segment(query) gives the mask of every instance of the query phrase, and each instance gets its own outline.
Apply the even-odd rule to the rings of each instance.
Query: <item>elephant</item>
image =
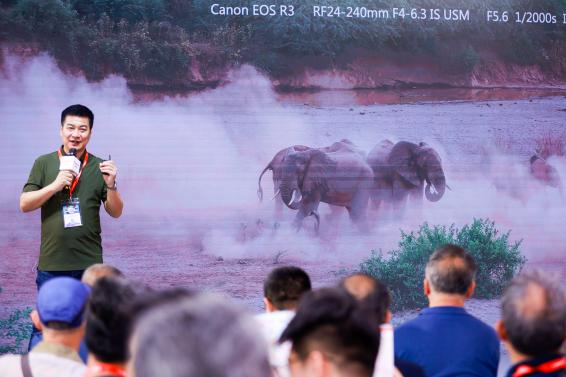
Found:
[[[325,148],[304,150],[290,153],[282,160],[282,174],[279,184],[281,198],[287,207],[298,211],[294,221],[295,227],[299,230],[305,217],[312,215],[316,218],[315,230],[318,232],[320,221],[318,213],[318,207],[321,202],[336,206],[345,207],[348,211],[351,219],[363,227],[366,219],[366,211],[373,179],[373,172],[365,160],[363,152],[359,151],[352,143],[347,140],[343,140]]]
[[[330,147],[314,148],[302,145],[294,145],[283,149],[277,152],[273,158],[261,172],[258,181],[258,188],[257,193],[260,201],[263,201],[263,190],[261,186],[261,181],[263,176],[268,170],[272,170],[274,191],[274,200],[279,194],[279,189],[281,178],[283,162],[286,156],[295,152],[302,152],[314,149],[318,149],[324,152],[330,153],[342,151],[348,151],[359,154],[363,158],[365,159],[365,153],[359,149],[350,141],[346,139],[343,139],[339,142],[335,142]]]
[[[438,202],[444,194],[447,187],[441,159],[435,150],[423,142],[417,144],[405,141],[394,143],[388,140],[384,140],[379,143],[368,153],[367,162],[372,169],[374,176],[374,182],[371,193],[372,202],[377,207],[383,202],[389,202],[399,209],[408,197],[422,201],[424,186],[424,195],[430,202]]]
[[[560,188],[561,183],[559,174],[556,169],[547,162],[544,158],[537,154],[534,154],[530,159],[530,171],[533,177],[545,185],[556,188]]]

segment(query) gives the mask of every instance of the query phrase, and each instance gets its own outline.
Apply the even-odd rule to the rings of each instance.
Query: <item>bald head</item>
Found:
[[[519,352],[527,356],[536,357],[557,353],[566,336],[566,294],[561,286],[537,271],[531,272],[523,273],[515,278],[507,289],[502,299],[502,321],[508,341]]]
[[[382,324],[388,321],[387,315],[391,301],[391,297],[387,288],[383,283],[371,276],[363,273],[357,273],[343,279],[340,285],[359,302],[361,307],[370,317],[372,323]]]
[[[90,286],[94,286],[94,285],[100,278],[105,277],[124,277],[123,273],[117,268],[110,265],[100,263],[92,265],[86,269],[82,277],[82,282]]]
[[[359,273],[350,276],[344,279],[342,284],[345,289],[358,300],[362,300],[375,291],[376,287],[376,281],[373,277],[363,274]]]

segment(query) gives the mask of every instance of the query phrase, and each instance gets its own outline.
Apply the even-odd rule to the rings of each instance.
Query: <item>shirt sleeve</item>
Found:
[[[30,173],[27,181],[23,188],[22,192],[27,192],[36,191],[44,187],[44,178],[43,165],[40,159],[36,159]]]

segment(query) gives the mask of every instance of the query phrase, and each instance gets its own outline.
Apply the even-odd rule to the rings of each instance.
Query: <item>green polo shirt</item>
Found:
[[[102,203],[106,201],[107,189],[98,165],[104,161],[89,153],[89,158],[78,183],[73,192],[73,198],[79,197],[82,226],[67,228],[63,226],[62,202],[69,199],[69,191],[65,189],[53,195],[41,208],[41,241],[39,261],[39,271],[59,271],[82,270],[96,263],[102,263],[102,254],[101,231],[99,211]],[[59,159],[57,151],[36,158],[27,182],[23,188],[23,192],[36,191],[48,185],[54,181],[59,172]],[[80,163],[84,162],[85,153]]]

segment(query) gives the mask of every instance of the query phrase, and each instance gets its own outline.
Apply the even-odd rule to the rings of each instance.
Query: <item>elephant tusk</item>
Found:
[[[280,193],[280,189],[278,189],[275,193],[272,199],[273,200],[277,199],[276,198]]]
[[[297,194],[297,190],[293,190],[292,197],[288,204],[290,207],[295,201],[299,202],[302,198],[302,196],[300,192],[298,193],[298,197],[296,200]]]

